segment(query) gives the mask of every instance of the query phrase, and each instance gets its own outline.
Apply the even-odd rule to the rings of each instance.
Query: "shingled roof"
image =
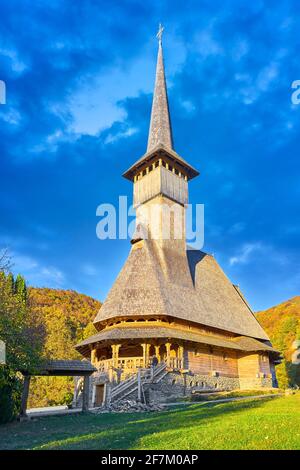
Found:
[[[139,339],[154,338],[158,339],[165,338],[179,339],[218,347],[242,351],[265,351],[276,352],[272,347],[267,344],[263,343],[252,338],[240,337],[232,339],[227,339],[211,335],[202,334],[190,331],[181,330],[173,327],[144,327],[121,327],[104,330],[96,334],[76,345],[76,349],[83,354],[90,354],[89,345],[104,341],[125,340]]]
[[[85,360],[49,360],[44,362],[38,369],[33,372],[28,372],[28,370],[20,370],[25,375],[50,376],[79,376],[90,375],[96,371],[96,368],[90,363],[92,362]]]
[[[168,316],[250,337],[267,340],[268,337],[256,319],[246,302],[229,280],[213,257],[201,251],[189,250],[184,255],[177,251],[160,248],[155,242],[145,239],[139,249],[132,248],[127,260],[101,308],[95,320],[96,328],[98,322],[121,316]]]
[[[123,173],[123,177],[132,181],[134,176],[145,163],[152,161],[156,157],[162,155],[162,156],[166,155],[167,157],[175,162],[184,168],[187,174],[189,179],[191,179],[199,175],[199,171],[197,170],[185,160],[176,152],[172,149],[168,148],[163,144],[159,143],[149,151],[148,151],[127,170]]]
[[[173,142],[168,101],[167,91],[164,68],[162,44],[160,39],[159,43],[156,72],[155,84],[152,107],[147,151],[151,151],[157,144],[164,144],[171,149],[173,148]]]

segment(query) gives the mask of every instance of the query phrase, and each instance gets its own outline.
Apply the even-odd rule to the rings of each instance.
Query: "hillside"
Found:
[[[85,295],[69,290],[62,290],[46,288],[29,288],[29,300],[31,312],[40,328],[44,338],[43,354],[46,358],[53,359],[80,359],[81,357],[74,348],[75,343],[96,332],[92,323],[101,305],[99,301]],[[67,392],[73,392],[73,378],[63,377],[32,377],[29,401],[29,407],[53,405],[62,403]]]
[[[292,345],[295,340],[300,338],[300,296],[298,296],[264,311],[257,313],[257,318],[268,334],[274,347],[282,352],[284,359],[283,363],[276,367],[277,375],[279,381],[279,385],[283,387],[290,385],[296,385],[300,386],[300,366],[293,365],[291,361],[293,352],[294,352]]]

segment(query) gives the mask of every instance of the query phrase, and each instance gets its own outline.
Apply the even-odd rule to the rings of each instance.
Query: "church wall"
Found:
[[[238,362],[238,367],[240,382],[241,389],[247,389],[263,387],[272,387],[273,385],[272,375],[270,367],[270,362],[268,356],[264,355],[265,360],[262,359],[263,355],[253,353],[251,354],[244,354],[239,357]]]
[[[202,345],[195,349],[186,351],[186,367],[194,373],[202,374],[206,375],[216,371],[219,375],[230,377],[238,377],[237,353],[216,348],[212,349],[208,346]]]

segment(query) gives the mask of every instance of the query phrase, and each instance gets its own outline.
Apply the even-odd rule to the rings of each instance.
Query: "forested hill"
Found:
[[[74,348],[75,343],[95,331],[92,323],[101,305],[100,302],[86,295],[70,290],[62,290],[47,288],[28,288],[30,307],[37,321],[41,323],[46,333],[44,349],[45,355],[51,358],[66,359],[73,359],[79,357]]]
[[[90,297],[71,290],[62,290],[46,288],[32,288],[28,288],[30,309],[44,336],[43,343],[43,356],[52,359],[78,359],[83,358],[77,352],[74,347],[77,342],[95,333],[96,331],[92,323],[101,305],[100,302]],[[57,404],[63,401],[65,394],[73,390],[73,379],[62,377],[50,377],[48,378],[35,378],[32,382],[30,397],[30,406],[45,406],[49,404]]]
[[[278,305],[256,314],[259,321],[268,334],[274,347],[282,352],[284,359],[283,363],[279,366],[276,367],[278,378],[281,386],[294,385],[296,384],[300,387],[300,366],[296,366],[291,363],[293,351],[293,344],[296,339],[300,339],[300,295],[293,298]]]

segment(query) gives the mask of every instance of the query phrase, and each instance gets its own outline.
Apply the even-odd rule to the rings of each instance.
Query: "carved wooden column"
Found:
[[[160,363],[161,360],[160,353],[160,346],[158,345],[153,346],[155,347],[155,355]]]
[[[116,344],[111,346],[112,350],[112,359],[113,367],[118,368],[118,360],[119,350],[121,346],[121,344]]]
[[[170,353],[171,349],[171,342],[170,344],[169,342],[165,344],[166,350],[166,363],[168,367],[170,367],[171,361]]]
[[[178,346],[178,368],[183,369],[184,367],[183,362],[184,364],[184,347],[182,346]]]
[[[149,361],[149,353],[150,347],[151,345],[147,343],[144,343],[141,345],[143,349],[143,365],[146,369],[149,365],[148,363]]]
[[[91,361],[92,365],[96,366],[97,368],[97,358],[96,354],[97,352],[95,348],[92,348],[91,351]]]

